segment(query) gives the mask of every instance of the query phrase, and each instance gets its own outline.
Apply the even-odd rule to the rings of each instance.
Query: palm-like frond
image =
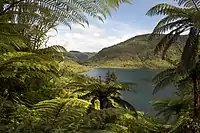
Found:
[[[128,0],[99,0],[95,1],[91,0],[86,0],[82,1],[76,0],[70,1],[72,0],[63,0],[65,1],[57,0],[36,0],[32,1],[28,0],[22,0],[17,2],[12,3],[11,1],[10,5],[13,7],[11,8],[16,7],[20,5],[25,6],[29,5],[27,6],[31,9],[36,7],[40,9],[39,11],[41,12],[44,11],[45,8],[51,10],[55,17],[56,16],[58,19],[58,21],[62,22],[65,24],[70,25],[71,21],[73,23],[77,23],[82,24],[87,23],[88,25],[88,22],[86,18],[85,13],[92,17],[102,19],[102,16],[107,16],[105,15],[110,14],[110,10],[113,8],[118,8],[121,3],[129,3],[132,1]],[[1,15],[5,14],[10,10],[6,9],[11,7],[8,6],[4,11],[2,11]]]
[[[176,69],[174,68],[171,69],[168,69],[164,71],[161,72],[154,77],[153,80],[155,87],[154,85],[154,89],[153,93],[155,93],[159,91],[161,89],[169,85],[170,84],[176,83],[175,82],[177,78]]]
[[[9,68],[10,64],[12,68],[12,65],[16,63],[17,64],[16,62],[20,62],[19,65],[23,63],[24,62],[29,63],[33,65],[34,63],[38,64],[43,63],[47,65],[48,66],[44,67],[39,68],[39,67],[36,69],[40,69],[46,71],[44,70],[49,70],[48,67],[51,68],[56,71],[57,70],[56,66],[53,67],[51,63],[48,62],[50,61],[54,62],[55,61],[51,60],[47,57],[38,55],[38,54],[23,52],[14,52],[16,53],[11,53],[5,54],[2,56],[0,56],[1,60],[0,64],[1,70],[2,71],[6,71],[6,68]],[[56,64],[55,62],[54,65]],[[32,66],[28,66],[30,67]],[[30,69],[32,68],[28,68]]]
[[[166,31],[170,31],[170,32],[164,35],[162,36],[164,36],[158,44],[156,48],[155,47],[155,52],[157,55],[158,51],[162,51],[162,56],[163,60],[167,51],[172,44],[176,44],[175,40],[176,41],[179,35],[180,35],[186,31],[190,31],[185,44],[183,50],[180,61],[173,70],[167,71],[162,72],[155,77],[154,79],[156,82],[156,86],[154,90],[154,93],[161,88],[167,86],[165,85],[173,84],[179,87],[184,86],[183,82],[187,83],[189,82],[191,77],[191,73],[195,68],[197,61],[197,57],[199,50],[198,51],[199,39],[199,24],[200,20],[198,19],[197,14],[199,14],[198,0],[177,0],[179,5],[184,5],[184,7],[177,7],[172,5],[166,4],[159,4],[150,9],[146,14],[151,16],[158,15],[163,15],[167,16],[163,18],[157,25],[154,30],[152,34],[152,36],[164,34]],[[194,89],[193,87],[194,91],[196,91],[195,87]],[[167,75],[165,74],[168,73]],[[195,81],[197,80],[196,78]]]
[[[78,99],[51,99],[53,100],[48,100],[40,102],[34,105],[34,106],[31,110],[27,111],[31,113],[26,113],[26,111],[24,110],[20,110],[19,106],[18,109],[18,118],[22,118],[24,119],[19,120],[17,126],[14,130],[13,132],[47,132],[52,133],[56,131],[73,132],[79,131],[82,126],[84,126],[83,120],[85,115],[85,112],[89,104],[87,101],[85,101]],[[33,118],[37,118],[34,121]],[[26,122],[29,121],[28,123]]]
[[[182,29],[182,25],[181,27],[176,28],[178,29],[173,30],[168,34],[163,37],[157,45],[154,51],[154,53],[157,53],[162,50],[162,59],[165,59],[165,54],[166,56],[167,51],[172,44],[175,43],[180,34],[181,33],[186,29]],[[157,30],[159,30],[158,28]]]
[[[102,132],[111,132],[120,133],[122,132],[127,133],[138,130],[140,123],[133,125],[128,122],[132,120],[136,123],[137,118],[133,115],[136,113],[128,111],[124,109],[116,109],[112,108],[100,110],[95,110],[86,115],[86,110],[89,105],[89,103],[80,99],[76,99],[72,98],[73,99],[57,99],[47,100],[34,105],[33,109],[29,110],[26,108],[19,107],[15,114],[18,119],[15,119],[18,124],[12,130],[16,132],[48,132],[53,133],[54,131],[73,132],[79,133],[92,132],[96,133],[97,132],[101,133]]]
[[[200,1],[198,0],[173,0],[179,3],[178,4],[181,6],[182,5],[185,7],[189,7],[192,8],[190,7],[198,9],[200,6]]]
[[[179,132],[184,133],[199,133],[200,129],[199,128],[199,121],[197,121],[192,118],[191,117],[191,112],[188,111],[188,112],[181,113],[179,117],[177,118],[176,122],[169,132],[170,133],[181,133]]]
[[[62,46],[56,45],[52,45],[54,46],[50,46],[45,48],[38,49],[31,52],[33,52],[37,54],[40,54],[54,59],[59,60],[63,60],[64,58],[63,52],[64,53],[68,51]]]
[[[32,90],[33,88],[41,89],[36,86],[38,86],[46,80],[49,80],[54,77],[58,76],[58,67],[55,65],[57,64],[55,61],[51,60],[47,57],[31,53],[17,52],[15,53],[10,53],[0,56],[0,80],[2,81],[0,94],[1,93],[2,97],[4,95],[10,94],[8,95],[12,96],[11,99],[12,100],[18,97],[22,93],[27,93],[25,92]],[[6,93],[8,94],[2,94],[3,93],[7,92]]]
[[[52,28],[59,22],[63,23],[71,28],[71,24],[76,23],[80,24],[84,26],[85,24],[89,25],[86,15],[94,17],[99,19],[103,21],[107,14],[110,14],[111,9],[116,8],[123,2],[130,2],[130,0],[109,0],[111,1],[104,0],[100,0],[96,1],[92,0],[86,0],[82,1],[78,0],[24,0],[19,0],[17,1],[2,1],[1,5],[2,9],[0,12],[1,26],[0,30],[1,44],[2,49],[6,52],[10,50],[15,51],[13,50],[23,51],[28,49],[34,50],[40,48],[41,44],[44,40],[46,33]]]
[[[177,18],[175,18],[170,20],[170,21],[173,20],[180,19],[178,18],[185,16],[186,18],[187,14],[186,12],[190,11],[192,9],[186,9],[177,7],[166,3],[161,3],[163,4],[159,4],[151,8],[151,9],[145,14],[150,16],[161,15],[168,15],[173,17],[173,16]]]
[[[78,99],[55,99],[53,100],[43,101],[37,104],[36,104],[34,108],[38,111],[42,118],[47,119],[55,120],[59,123],[62,122],[61,119],[66,120],[64,121],[69,123],[68,124],[75,122],[77,122],[77,119],[78,117],[80,121],[80,117],[84,115],[84,112],[87,107],[88,107],[89,103],[86,101]],[[71,115],[65,115],[67,111]],[[65,116],[67,118],[62,118]],[[63,124],[65,124],[64,122]]]
[[[89,119],[93,119],[93,121],[87,121],[91,126],[89,131],[95,131],[99,130],[101,132],[106,132],[104,131],[110,132],[114,132],[118,133],[123,132],[128,133],[128,132],[129,127],[122,122],[120,121],[127,115],[129,115],[132,120],[136,119],[135,114],[135,113],[130,112],[124,109],[120,109],[108,108],[109,109],[96,110],[87,115]]]
[[[126,101],[122,99],[119,97],[115,97],[111,96],[111,97],[114,101],[115,102],[119,104],[121,106],[126,109],[128,109],[132,111],[136,112],[136,110],[133,106],[134,105],[132,105]],[[136,114],[137,114],[138,113],[136,113]]]
[[[18,24],[12,23],[0,22],[0,47],[2,52],[15,51],[22,49],[27,47],[25,43],[29,40],[26,37],[20,33],[22,30],[23,32],[23,30],[28,28],[28,26],[24,24]]]
[[[156,35],[161,35],[168,31],[171,31],[163,37],[156,47],[154,52],[157,54],[160,51],[162,51],[162,57],[164,60],[164,57],[167,51],[172,44],[176,44],[177,43],[176,41],[179,36],[184,32],[189,30],[194,25],[192,20],[191,22],[192,17],[195,12],[195,10],[190,8],[190,9],[185,8],[181,8],[167,4],[159,4],[154,7],[150,9],[147,13],[147,15],[153,16],[154,15],[167,15],[167,16],[160,20],[157,25],[154,29],[150,37],[151,38],[155,36]]]
[[[126,3],[131,3],[133,1],[129,0],[108,0],[105,2],[109,3],[107,4],[114,8],[117,8],[121,5],[119,4]]]
[[[159,22],[152,33],[152,37],[156,35],[160,35],[166,33],[164,32],[170,31],[170,33],[166,34],[160,41],[155,49],[155,53],[158,53],[158,51],[162,51],[163,55],[162,56],[163,59],[165,55],[170,46],[175,43],[179,35],[189,30],[190,32],[184,48],[181,60],[181,64],[179,64],[183,67],[184,71],[186,71],[193,68],[195,63],[196,55],[198,51],[198,47],[197,47],[199,39],[199,32],[198,28],[199,22],[198,17],[194,14],[198,14],[198,12],[195,8],[194,5],[198,4],[199,1],[193,0],[175,0],[178,1],[179,5],[186,4],[184,8],[178,7],[168,4],[159,4],[150,9],[146,14],[151,16],[158,15],[167,15],[163,19],[159,21]],[[194,6],[186,6],[190,4],[189,3]]]
[[[177,114],[178,116],[183,112],[188,111],[188,107],[189,108],[191,104],[192,98],[191,96],[187,96],[182,98],[181,97],[178,99],[174,99],[170,100],[172,99],[161,100],[157,100],[153,102],[154,109],[158,111],[157,115],[163,116],[165,119],[167,121],[174,117],[176,117]]]
[[[84,81],[82,78],[82,82],[72,82],[68,84],[69,87],[67,88],[75,88],[71,86],[75,86],[77,89],[74,90],[74,93],[82,93],[79,97],[79,98],[84,99],[91,100],[91,102],[93,105],[94,107],[94,103],[97,99],[100,103],[100,108],[107,108],[114,107],[113,104],[113,102],[121,106],[121,107],[129,109],[136,112],[133,106],[127,102],[120,98],[121,94],[120,91],[128,91],[132,90],[131,86],[136,84],[130,83],[120,83],[114,80],[112,82],[112,77],[111,79],[109,73],[105,81],[100,81],[97,79],[92,79],[88,82],[89,81],[85,82]],[[115,76],[113,76],[114,78],[115,80]]]
[[[95,82],[90,84],[78,84],[77,82],[73,82],[68,84],[70,86],[75,85],[77,87],[81,87],[81,88],[74,91],[74,93],[79,92],[94,92],[91,94],[96,94],[94,93],[98,94],[98,92],[104,93],[105,94],[109,96],[112,94],[119,94],[118,91],[129,91],[131,89],[129,85],[128,87],[126,83],[125,85],[119,84],[111,84],[113,85],[101,84],[99,83],[97,79],[96,84]]]

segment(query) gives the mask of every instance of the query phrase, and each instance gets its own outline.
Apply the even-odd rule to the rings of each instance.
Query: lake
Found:
[[[133,87],[136,92],[133,91],[129,92],[121,92],[122,96],[122,98],[132,104],[138,111],[142,111],[146,114],[153,115],[156,113],[152,106],[150,102],[153,100],[173,97],[174,93],[175,90],[173,86],[169,86],[162,89],[162,90],[155,94],[154,95],[152,94],[154,86],[153,88],[153,86],[152,79],[155,75],[161,71],[162,70],[154,70],[145,68],[139,69],[130,69],[112,68],[97,68],[87,72],[83,73],[91,77],[97,77],[102,76],[100,77],[105,78],[106,74],[108,71],[109,70],[111,72],[115,72],[116,75],[119,81],[123,82],[136,83],[136,86]]]

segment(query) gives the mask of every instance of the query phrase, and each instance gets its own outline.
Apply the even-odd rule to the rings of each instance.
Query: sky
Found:
[[[151,17],[145,15],[148,10],[155,5],[161,3],[166,3],[175,4],[174,0],[133,0],[132,4],[122,4],[117,11],[112,11],[112,17],[108,17],[103,23],[100,21],[92,18],[88,18],[89,22],[89,27],[85,27],[85,28],[81,26],[76,24],[72,25],[71,31],[67,26],[63,25],[59,25],[57,28],[57,32],[53,31],[48,34],[52,36],[47,43],[50,45],[60,45],[65,47],[68,51],[73,50],[84,52],[97,52],[106,47],[108,47],[116,44],[126,40],[137,35],[145,34],[147,33],[151,33],[154,27],[157,23],[161,16]]]

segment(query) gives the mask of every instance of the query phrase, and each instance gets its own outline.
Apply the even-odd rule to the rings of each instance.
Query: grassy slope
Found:
[[[81,65],[74,61],[70,60],[65,60],[63,63],[64,67],[68,68],[67,69],[67,70],[71,70],[71,71],[76,73],[80,73],[84,72],[89,71],[94,67],[90,66],[87,66]]]
[[[137,67],[160,68],[172,66],[167,62],[159,59],[161,58],[159,57],[154,55],[153,52],[157,44],[162,37],[163,36],[156,37],[155,39],[151,40],[147,39],[149,35],[141,35],[129,39],[116,45],[106,48],[103,49],[89,60],[86,63],[86,64],[99,67]],[[180,52],[181,46],[173,45],[175,46],[171,47],[167,55],[170,59],[174,59],[177,58]],[[186,36],[181,36],[177,41],[177,43],[182,44],[186,38]]]

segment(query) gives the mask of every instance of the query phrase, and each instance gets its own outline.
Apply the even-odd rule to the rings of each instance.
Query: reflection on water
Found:
[[[150,103],[153,100],[165,98],[169,98],[173,96],[174,90],[175,90],[173,86],[169,86],[163,89],[154,95],[152,95],[153,87],[152,82],[152,78],[161,70],[143,69],[123,69],[115,68],[117,69],[109,68],[97,68],[83,74],[85,74],[92,77],[97,77],[102,76],[100,77],[105,78],[105,76],[108,71],[112,72],[114,71],[119,81],[123,82],[136,83],[137,85],[133,87],[136,92],[121,92],[122,94],[122,98],[132,104],[137,110],[144,111],[144,112],[149,114],[150,115],[154,115],[155,113]]]

